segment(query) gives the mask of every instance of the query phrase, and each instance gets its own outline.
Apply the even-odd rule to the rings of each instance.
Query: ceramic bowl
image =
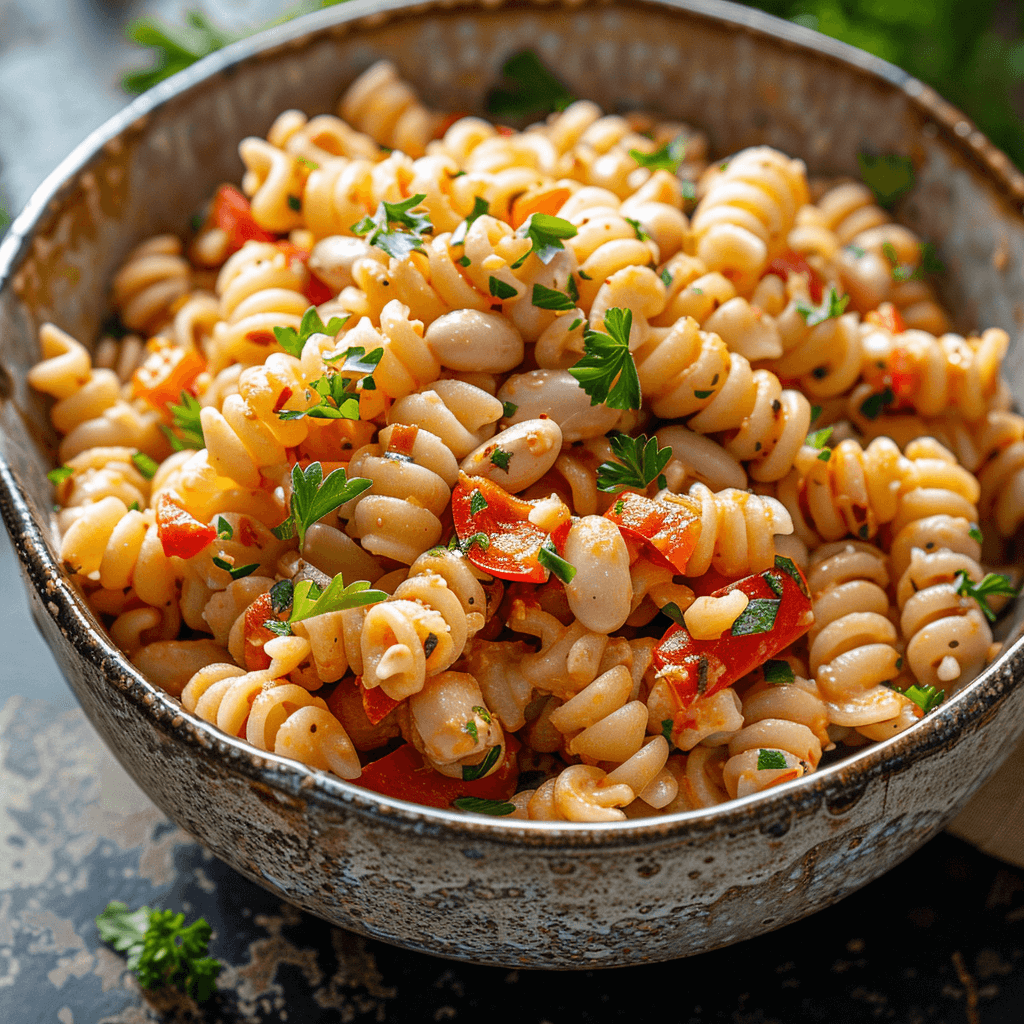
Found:
[[[0,445],[0,505],[18,552],[34,614],[88,716],[128,771],[165,813],[242,874],[316,915],[349,929],[415,950],[493,965],[567,968],[621,965],[693,954],[756,935],[830,905],[887,870],[939,831],[1005,757],[1024,723],[1019,617],[1000,657],[972,684],[906,733],[800,780],[719,808],[601,826],[535,823],[459,815],[384,798],[273,755],[262,754],[194,717],[140,676],[98,626],[58,567],[47,472],[55,444],[44,403],[26,384],[26,371],[38,357],[37,328],[49,319],[85,340],[97,336],[113,273],[133,245],[159,230],[181,231],[217,183],[242,175],[235,144],[247,134],[264,135],[277,112],[295,106],[311,114],[329,111],[349,82],[375,59],[389,57],[435,108],[482,111],[485,92],[510,54],[532,47],[574,91],[610,111],[644,107],[694,123],[708,132],[717,155],[761,142],[804,157],[812,172],[857,173],[858,150],[907,153],[917,166],[917,185],[899,213],[915,229],[936,241],[949,270],[944,298],[966,324],[1001,325],[1015,336],[1007,370],[1019,399],[1024,386],[1018,325],[1024,315],[1024,179],[956,110],[898,69],[829,39],[742,7],[710,2],[422,2],[353,0],[215,54],[148,93],[88,138],[39,189],[0,247]]]

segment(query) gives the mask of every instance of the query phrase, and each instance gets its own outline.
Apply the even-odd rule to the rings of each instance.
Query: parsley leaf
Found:
[[[181,390],[181,405],[168,403],[167,407],[173,418],[173,430],[162,424],[161,429],[170,442],[174,451],[193,449],[199,450],[206,447],[200,417],[202,407],[197,399],[187,391]]]
[[[490,455],[490,462],[507,473],[510,460],[513,453],[507,451],[497,446]]]
[[[462,765],[462,775],[463,781],[473,781],[485,777],[492,769],[501,755],[501,746],[493,746],[488,751],[483,760],[478,765]]]
[[[597,489],[608,492],[616,492],[628,487],[644,490],[662,473],[672,456],[672,447],[660,448],[656,437],[649,438],[642,434],[635,438],[621,432],[612,435],[608,440],[618,462],[604,462],[597,468]]]
[[[767,770],[784,769],[788,766],[783,752],[779,750],[771,750],[762,748],[758,750],[757,767],[757,771]]]
[[[531,301],[534,306],[541,309],[560,311],[571,311],[576,307],[576,301],[569,294],[538,284],[534,284]]]
[[[518,405],[510,401],[503,401],[503,418],[510,418],[515,415],[518,409]]]
[[[731,636],[751,635],[771,632],[774,627],[776,619],[781,603],[780,599],[755,598],[750,600],[744,610],[733,623],[731,630]]]
[[[994,596],[1016,597],[1018,592],[1009,579],[1003,575],[988,573],[980,583],[975,584],[966,573],[961,571],[957,575],[954,581],[956,593],[976,600],[983,613],[989,621],[995,621],[996,613],[988,606],[988,598]]]
[[[323,590],[314,581],[302,580],[292,585],[292,610],[288,621],[292,623],[330,612],[385,601],[389,597],[385,591],[370,589],[370,583],[366,581],[357,581],[346,586],[340,572],[332,580]]]
[[[645,167],[653,171],[661,169],[666,170],[673,174],[677,174],[684,159],[686,147],[686,139],[680,134],[673,140],[665,144],[651,153],[644,153],[634,149],[629,149],[629,154],[641,167]]]
[[[338,467],[324,479],[321,463],[317,460],[303,470],[297,463],[293,468],[291,476],[292,492],[290,502],[291,514],[290,518],[299,539],[299,549],[303,547],[306,530],[314,523],[372,486],[372,480],[357,477],[348,481],[344,468]],[[281,530],[285,524],[275,529]]]
[[[156,473],[159,467],[157,461],[143,451],[137,451],[131,456],[131,460],[138,472],[147,480],[152,480]]]
[[[48,472],[47,477],[54,486],[58,486],[74,475],[74,470],[69,466],[63,465]]]
[[[489,202],[481,197],[477,196],[474,199],[474,206],[467,218],[458,225],[452,234],[449,243],[451,245],[463,244],[468,230],[472,223],[481,216],[489,214]],[[462,258],[467,261],[462,265],[469,266],[470,262],[467,256]]]
[[[273,332],[278,344],[286,353],[299,358],[306,343],[313,334],[337,335],[350,317],[341,318],[337,317],[331,318],[327,325],[323,323],[315,307],[311,306],[304,312],[298,332],[292,327],[274,327]]]
[[[826,445],[833,431],[833,426],[828,426],[815,431],[808,435],[804,443],[812,448],[819,450],[818,459],[822,461],[829,461],[832,453],[830,448],[827,448]]]
[[[564,250],[563,240],[577,236],[578,232],[576,226],[565,220],[549,214],[534,213],[524,222],[516,232],[519,237],[528,238],[532,248],[512,265],[513,270],[522,265],[530,254],[534,253],[542,263],[549,264],[559,251]]]
[[[933,684],[922,687],[914,683],[901,692],[920,707],[925,714],[939,706],[945,700],[945,690],[938,690]]]
[[[128,93],[141,93],[202,58],[234,41],[235,37],[219,31],[200,11],[194,10],[187,14],[188,28],[184,30],[172,30],[152,19],[145,18],[132,21],[125,30],[129,40],[152,51],[156,63],[150,68],[125,74],[120,83]]]
[[[843,314],[849,301],[849,295],[839,296],[834,285],[831,286],[820,307],[814,307],[802,302],[797,302],[797,309],[808,327],[813,327],[830,319],[839,317]]]
[[[860,406],[860,413],[870,420],[875,420],[879,416],[883,409],[895,403],[896,397],[891,387],[887,386],[882,392],[869,395]]]
[[[632,313],[629,309],[614,307],[606,310],[605,323],[608,333],[600,332],[587,327],[584,333],[584,357],[568,370],[591,399],[591,406],[603,403],[612,409],[639,409],[641,404],[640,383],[635,364],[629,349],[629,337],[632,324]]]
[[[557,78],[542,63],[535,52],[523,51],[512,56],[502,67],[502,75],[508,83],[508,87],[496,87],[489,92],[486,101],[486,111],[494,116],[519,119],[565,109],[575,98]]]
[[[433,226],[427,213],[417,213],[413,210],[424,201],[427,195],[420,193],[398,203],[381,202],[372,218],[368,215],[352,226],[353,234],[365,236],[368,243],[381,249],[391,256],[401,259],[416,251],[422,252],[422,235],[432,233]]]
[[[216,526],[218,539],[231,539],[233,536],[233,529],[230,523],[222,516],[218,516]]]
[[[537,554],[538,562],[552,573],[564,584],[569,584],[577,573],[577,568],[559,555],[552,540],[548,538],[541,546]]]
[[[136,975],[141,986],[148,989],[170,985],[202,1002],[212,997],[221,965],[216,959],[206,956],[212,928],[202,917],[186,927],[183,914],[143,906],[132,912],[121,902],[110,902],[104,911],[95,918],[100,938],[121,952],[127,953],[127,965]]]
[[[515,298],[519,294],[517,288],[493,276],[489,276],[489,291],[491,295],[501,300]]]
[[[623,218],[630,224],[633,229],[637,239],[641,241],[651,240],[651,237],[639,220],[629,217]]]
[[[233,566],[233,564],[218,556],[211,558],[214,565],[228,572],[232,580],[238,580],[246,577],[250,575],[260,567],[258,563],[253,563],[238,567]]]
[[[495,816],[506,816],[515,812],[515,805],[510,802],[471,796],[459,796],[452,801],[452,806],[464,811]]]
[[[471,514],[475,515],[489,507],[486,499],[479,489],[474,489],[471,495],[470,504],[470,508]]]
[[[666,615],[675,623],[680,626],[685,626],[685,622],[682,611],[677,604],[673,602],[669,602],[662,606],[660,610]]]
[[[978,523],[972,523],[968,532],[970,537],[980,544],[983,544],[983,535]]]
[[[772,685],[785,685],[795,682],[795,674],[789,663],[783,660],[768,660],[762,667],[765,681]]]
[[[880,205],[888,209],[902,196],[914,187],[915,177],[913,164],[909,157],[896,154],[875,155],[865,152],[859,152],[857,158],[863,180],[871,189]]]
[[[281,409],[277,414],[281,420],[294,420],[306,417],[314,418],[359,420],[359,398],[358,393],[350,389],[351,379],[339,373],[332,373],[311,383],[310,388],[318,397],[317,403],[304,410]],[[364,378],[364,386],[366,381],[373,378]],[[362,348],[357,350],[362,356]]]

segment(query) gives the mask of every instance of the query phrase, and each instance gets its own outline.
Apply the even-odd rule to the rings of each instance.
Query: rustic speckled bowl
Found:
[[[219,181],[239,179],[238,139],[263,134],[281,109],[327,112],[348,83],[377,57],[390,57],[436,108],[477,110],[507,56],[532,47],[580,94],[611,110],[646,107],[705,127],[719,155],[762,141],[805,158],[813,172],[856,173],[859,149],[912,155],[918,180],[900,215],[937,244],[950,271],[945,296],[966,326],[1000,325],[1015,335],[1007,369],[1019,399],[1024,387],[1019,325],[1024,318],[1024,179],[968,122],[921,83],[859,51],[745,8],[715,2],[479,3],[356,0],[224,50],[143,96],[79,146],[37,192],[0,247],[0,506],[18,551],[36,618],[89,717],[132,776],[167,814],[240,872],[307,910],[355,931],[417,950],[488,964],[560,968],[622,965],[698,953],[781,926],[839,900],[896,864],[941,829],[1004,758],[1024,721],[1019,615],[1000,658],[976,681],[908,732],[801,780],[723,807],[644,822],[557,826],[464,816],[383,798],[273,755],[263,755],[196,718],[142,678],[108,640],[58,568],[48,480],[54,441],[43,401],[25,384],[40,322],[51,319],[81,338],[93,338],[103,317],[111,275],[134,243],[157,231],[179,231]]]

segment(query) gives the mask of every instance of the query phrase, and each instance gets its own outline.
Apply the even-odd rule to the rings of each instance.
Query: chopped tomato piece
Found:
[[[893,350],[888,359],[888,374],[891,388],[898,404],[906,403],[911,404],[920,384],[920,370],[913,356],[905,349],[898,347]]]
[[[494,482],[481,477],[472,477],[460,473],[460,481],[453,492],[451,505],[454,524],[460,540],[464,542],[480,532],[487,538],[487,544],[472,543],[467,550],[467,558],[481,569],[503,579],[518,581],[541,583],[548,579],[548,571],[538,561],[538,551],[548,537],[548,532],[528,520],[535,503],[511,495]],[[475,493],[481,496],[475,500],[479,511],[473,511]]]
[[[170,493],[165,491],[159,495],[156,507],[156,522],[158,534],[165,556],[179,556],[186,559],[193,557],[207,547],[217,537],[217,530],[211,525],[201,523],[192,516],[178,499]]]
[[[164,414],[168,421],[172,419],[167,409],[168,404],[179,404],[182,390],[195,395],[197,378],[206,369],[206,359],[195,349],[178,345],[163,337],[156,337],[147,342],[147,357],[135,371],[131,381],[133,397],[143,399]]]
[[[889,302],[882,302],[876,310],[872,310],[865,314],[864,321],[882,327],[894,334],[899,334],[905,331],[906,327],[898,307]]]
[[[363,707],[369,722],[373,725],[377,725],[402,702],[387,695],[381,687],[366,688],[360,675],[357,679],[362,699]]]
[[[533,213],[541,213],[555,216],[573,194],[568,187],[552,184],[547,184],[527,191],[514,200],[511,209],[511,223],[514,228],[519,228]]]
[[[277,242],[277,236],[259,227],[253,217],[249,200],[235,187],[226,184],[219,187],[214,198],[210,216],[212,223],[227,234],[229,251],[233,252],[238,250],[248,241]]]
[[[285,240],[276,241],[277,248],[286,255],[303,263],[308,271],[308,280],[304,290],[305,295],[312,305],[318,306],[334,297],[334,291],[314,274],[308,267],[310,251]]]
[[[818,273],[814,270],[803,256],[791,250],[787,250],[772,260],[763,276],[771,274],[786,280],[792,272],[808,275],[810,297],[816,303],[820,303],[822,299],[824,282]]]
[[[263,625],[267,620],[279,618],[274,614],[270,594],[266,593],[260,596],[248,606],[244,615],[243,624],[244,650],[244,665],[250,671],[264,670],[270,666],[271,658],[264,650],[264,644],[277,635]]]
[[[518,766],[517,753],[521,745],[513,736],[506,734],[504,759],[498,768],[485,778],[473,781],[465,781],[443,775],[425,764],[422,757],[411,744],[406,744],[364,767],[361,776],[352,782],[356,785],[381,794],[428,806],[448,808],[456,797],[467,796],[506,801],[514,794],[518,778]]]
[[[777,556],[774,568],[740,579],[714,592],[716,598],[739,588],[751,601],[729,631],[712,640],[695,640],[685,626],[672,625],[655,648],[653,658],[657,678],[665,680],[681,715],[699,697],[707,697],[727,687],[778,653],[809,630],[814,621],[807,584],[798,567],[788,558]]]
[[[690,557],[700,537],[701,521],[698,503],[687,498],[677,498],[670,503],[655,500],[633,492],[624,492],[603,515],[617,525],[625,537],[643,541],[659,560],[679,573],[684,573]]]

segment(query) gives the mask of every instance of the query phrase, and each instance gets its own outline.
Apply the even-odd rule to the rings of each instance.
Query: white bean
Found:
[[[511,426],[477,448],[462,463],[460,469],[470,476],[481,476],[493,481],[511,493],[515,493],[538,481],[554,464],[561,450],[562,434],[558,425],[553,419],[539,418],[524,421]]]
[[[524,343],[519,331],[503,316],[471,309],[461,309],[442,315],[427,327],[425,339],[444,367],[457,370],[493,372],[501,373],[511,371],[522,361],[524,354]]]
[[[609,633],[623,625],[630,612],[632,596],[628,549],[617,526],[604,517],[593,515],[583,517],[573,525],[566,539],[564,558],[577,569],[575,576],[565,589],[570,609],[584,626],[597,632]]]
[[[503,385],[496,396],[503,402],[511,402],[518,408],[506,422],[513,424],[545,414],[558,423],[562,432],[563,443],[570,443],[603,435],[616,426],[622,413],[603,404],[591,405],[590,398],[568,370],[538,369],[526,373],[513,375]]]

